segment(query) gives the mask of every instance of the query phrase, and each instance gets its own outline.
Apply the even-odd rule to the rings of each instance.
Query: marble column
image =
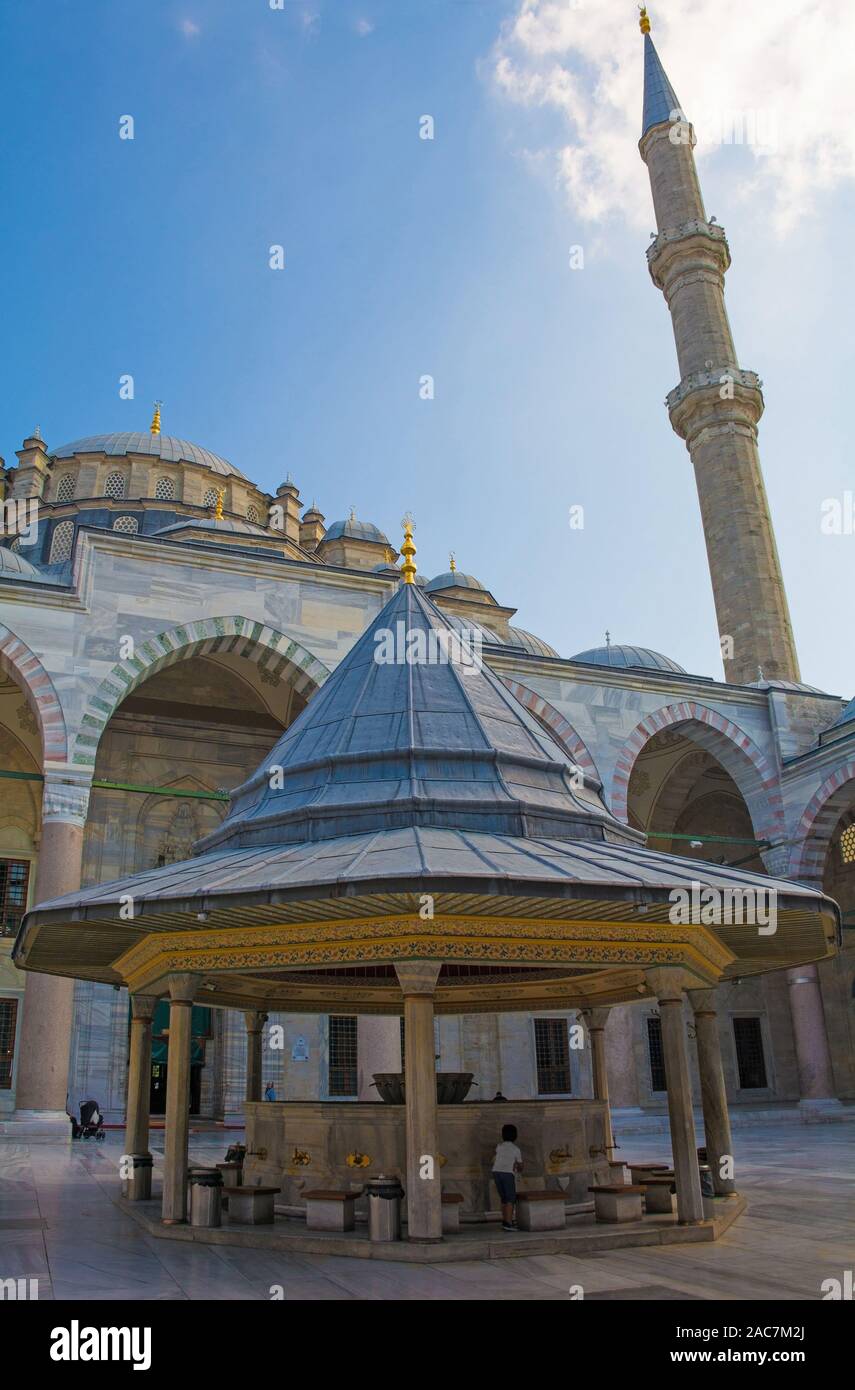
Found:
[[[247,1102],[262,1101],[262,1082],[263,1028],[268,1019],[268,1013],[252,1010],[244,1012],[247,1040],[247,1055],[245,1097]]]
[[[647,982],[658,1000],[659,1005],[673,1160],[676,1184],[678,1221],[682,1224],[694,1224],[703,1220],[703,1199],[701,1190],[683,1007],[684,989],[684,972],[675,967],[656,967],[645,972]]]
[[[69,1060],[74,1007],[74,980],[32,972],[27,974],[19,1048],[15,1122],[50,1127],[63,1137],[71,1137],[71,1127],[65,1110],[69,1087]],[[88,808],[89,781],[63,781],[49,773],[43,786],[42,827],[34,895],[34,906],[80,888],[84,827]]]
[[[611,1158],[614,1147],[614,1138],[612,1134],[605,1046],[605,1030],[610,1011],[608,1006],[582,1010],[590,1040],[593,1089],[593,1098],[606,1102],[604,1143]]]
[[[840,1108],[841,1102],[836,1098],[828,1039],[817,967],[815,963],[786,971],[800,1088],[800,1108],[807,1110],[834,1110]]]
[[[158,1001],[156,996],[133,994],[131,998],[131,1021],[127,1094],[125,1155],[143,1155],[150,1159],[149,1136],[152,1036],[152,1019]],[[151,1167],[146,1165],[128,1184],[128,1195],[131,1200],[147,1200],[151,1194]]]
[[[732,1167],[733,1149],[719,1034],[715,989],[688,989],[688,996],[694,1013],[699,1074],[704,1122],[705,1145],[715,1194],[727,1195],[737,1191],[734,1179],[721,1176],[722,1158],[730,1158]]]
[[[179,1224],[187,1219],[187,1176],[190,1111],[190,1076],[192,1033],[192,1006],[199,984],[199,975],[178,972],[169,977],[170,1006],[162,1212],[162,1219],[165,1224]]]
[[[433,997],[441,966],[428,961],[396,965],[395,969],[404,998],[405,1046],[407,1210],[409,1240],[436,1242],[442,1239],[441,1192],[438,1139]]]

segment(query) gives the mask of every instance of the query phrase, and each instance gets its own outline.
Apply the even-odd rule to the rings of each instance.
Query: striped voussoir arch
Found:
[[[647,742],[666,728],[681,733],[714,756],[731,776],[747,805],[757,838],[778,842],[786,832],[779,780],[775,768],[741,728],[715,711],[694,701],[685,701],[654,711],[636,726],[620,750],[616,760],[612,788],[611,810],[620,819],[627,822],[629,782],[635,762]]]
[[[26,644],[7,627],[0,623],[0,669],[19,684],[36,717],[41,732],[44,762],[66,763],[68,752],[66,725],[62,709],[51,679],[40,661]]]
[[[821,888],[831,835],[840,816],[849,806],[855,804],[855,759],[851,759],[827,778],[813,796],[802,814],[796,832],[798,842],[792,847],[789,876]]]
[[[329,669],[297,641],[262,623],[238,616],[199,620],[178,626],[138,644],[134,655],[116,665],[87,702],[75,742],[73,763],[78,766],[94,766],[98,743],[107,723],[118,706],[134,688],[159,671],[181,660],[214,652],[231,653],[252,661],[275,676],[288,680],[300,694],[311,693],[320,686],[329,674]]]
[[[502,677],[502,682],[515,698],[555,735],[556,739],[586,776],[590,777],[600,783],[601,779],[594,762],[584,742],[564,716],[543,698],[521,683],[506,677]]]

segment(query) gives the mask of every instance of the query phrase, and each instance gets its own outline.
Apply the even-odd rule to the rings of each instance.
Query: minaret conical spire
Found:
[[[653,126],[662,123],[670,122],[674,119],[672,113],[681,111],[680,104],[660,60],[658,53],[650,36],[650,22],[646,10],[642,8],[640,25],[644,40],[644,97],[643,104],[642,137]]]

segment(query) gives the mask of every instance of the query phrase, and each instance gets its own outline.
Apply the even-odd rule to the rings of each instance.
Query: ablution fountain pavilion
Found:
[[[728,1159],[732,1151],[713,993],[720,981],[820,960],[836,951],[840,917],[834,902],[804,885],[646,850],[643,836],[607,811],[597,783],[579,769],[485,664],[454,658],[454,624],[415,583],[414,547],[408,527],[400,587],[260,766],[234,794],[225,822],[197,846],[196,857],[39,904],[25,919],[14,956],[23,969],[112,984],[130,991],[132,1012],[125,1148],[134,1172],[125,1189],[136,1213],[159,1235],[207,1240],[270,1243],[412,1259],[470,1257],[476,1237],[510,1254],[620,1239],[621,1243],[715,1238],[743,1208]],[[248,1206],[233,1199],[228,1223],[213,1230],[188,1225],[188,1163],[192,1002],[246,1013],[248,1054],[244,1188],[276,1188],[274,1224],[257,1227],[237,1218]],[[441,1077],[438,1105],[433,1021],[438,1014],[532,1011],[579,1009],[591,1056],[592,1096],[567,1100],[459,1099],[467,1079]],[[655,1208],[650,1193],[631,1221],[615,1224],[606,1198],[593,1213],[591,1188],[633,1187],[615,1165],[603,1045],[605,1016],[611,1004],[658,1000],[666,1076],[676,1210]],[[404,1015],[405,1078],[378,1077],[386,1101],[262,1101],[262,1027],[271,1013]],[[406,1239],[394,1246],[371,1243],[363,1224],[343,1234],[306,1228],[307,1192],[351,1199],[378,1176],[399,1177],[405,1191]],[[489,1165],[503,1123],[517,1124],[526,1167],[519,1188],[558,1197],[559,1227],[548,1236],[501,1233]],[[169,1058],[162,1193],[152,1193],[148,1150],[151,1019],[158,1000],[169,1000]],[[714,1195],[702,1192],[690,1083],[684,999],[694,1008],[706,1149]],[[413,643],[434,660],[379,659],[400,622],[406,632],[445,633],[444,642]],[[735,920],[725,907],[741,894],[775,901],[773,925]],[[694,887],[703,913],[675,912],[675,891]],[[461,1232],[444,1231],[443,1197],[457,1206]]]

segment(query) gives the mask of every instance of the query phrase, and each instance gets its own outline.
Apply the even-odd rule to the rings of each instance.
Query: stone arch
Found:
[[[251,660],[274,675],[286,677],[300,694],[314,692],[330,674],[329,669],[297,641],[263,623],[238,616],[202,619],[181,625],[137,644],[134,655],[115,665],[86,703],[74,748],[74,765],[93,768],[100,738],[110,718],[127,695],[149,677],[183,659],[218,652],[234,653]]]
[[[855,802],[855,786],[848,786],[855,778],[855,759],[851,759],[826,779],[810,800],[801,817],[795,833],[797,840],[791,851],[789,876],[815,886],[822,886],[824,870],[832,833],[838,820],[849,804]]]
[[[36,717],[42,739],[43,761],[45,765],[52,762],[65,763],[68,755],[67,731],[63,711],[52,681],[42,664],[30,648],[5,625],[0,624],[0,669],[19,684]]]
[[[612,783],[611,809],[620,820],[627,822],[629,783],[635,762],[647,742],[667,728],[681,733],[712,754],[731,776],[747,806],[757,838],[778,841],[784,837],[785,824],[779,783],[775,768],[742,729],[713,710],[694,701],[687,701],[655,710],[636,726],[618,753]]]
[[[600,786],[602,782],[592,757],[584,742],[570,723],[559,711],[542,697],[521,683],[506,677],[501,677],[503,683],[519,702],[549,729],[561,746],[586,775],[597,781]]]

